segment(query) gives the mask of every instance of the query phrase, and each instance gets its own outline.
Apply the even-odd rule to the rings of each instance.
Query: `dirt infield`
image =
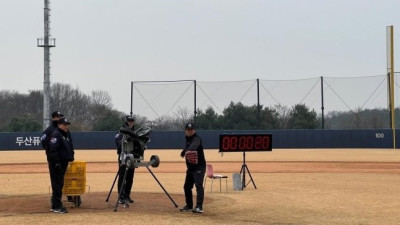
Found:
[[[195,222],[203,224],[398,224],[400,217],[400,155],[399,150],[277,150],[269,153],[246,154],[246,163],[251,173],[254,183],[250,182],[244,191],[232,191],[232,173],[238,173],[243,165],[242,154],[226,154],[222,156],[216,151],[206,151],[207,163],[212,163],[217,173],[229,175],[228,192],[219,192],[219,182],[214,182],[212,195],[210,191],[211,182],[207,181],[204,215],[181,214],[146,168],[137,168],[133,192],[134,203],[127,209],[119,205],[118,212],[113,211],[116,201],[116,190],[114,189],[108,202],[105,201],[115,176],[117,166],[114,160],[116,156],[114,150],[92,151],[76,151],[76,159],[87,161],[87,192],[81,196],[83,201],[81,207],[76,208],[65,200],[70,212],[65,215],[57,215],[49,212],[49,181],[47,165],[42,151],[0,152],[0,224],[53,224],[57,221],[74,224],[120,224],[128,222],[147,224],[151,223],[164,224],[191,224]],[[154,150],[146,152],[146,157],[154,154],[159,155],[161,162],[159,168],[150,168],[176,204],[184,206],[184,198],[182,189],[185,169],[184,161],[179,158],[179,150]],[[222,182],[222,191],[226,187]],[[246,174],[248,182],[250,174]]]
[[[400,173],[400,163],[392,162],[246,162],[251,165],[251,173]],[[26,174],[29,173],[44,173],[48,172],[47,164],[32,163],[30,164],[15,165],[9,164],[0,165],[0,173]],[[105,162],[101,163],[95,162],[93,163],[87,163],[87,173],[110,173],[115,172],[116,168],[115,162]],[[160,173],[179,173],[185,170],[185,166],[183,163],[171,162],[165,162],[154,170]],[[217,167],[219,172],[230,172],[241,169],[242,162],[232,162],[226,163],[218,162],[214,162],[215,167]],[[139,168],[136,172],[147,172],[146,168]]]

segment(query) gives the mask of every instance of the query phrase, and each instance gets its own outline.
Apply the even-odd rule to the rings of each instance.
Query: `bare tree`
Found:
[[[41,91],[37,90],[31,90],[30,92],[29,90],[29,95],[27,96],[27,100],[26,104],[27,112],[26,112],[29,118],[31,118],[40,123],[42,121],[43,99],[43,94]]]
[[[108,92],[101,90],[94,90],[96,91],[92,91],[91,96],[91,104],[94,106],[98,106],[100,105],[105,107],[109,109],[112,109],[113,105],[112,106],[112,101],[111,97],[108,93]]]
[[[77,88],[73,88],[68,84],[54,83],[51,88],[50,97],[51,111],[59,110],[61,112],[72,122],[71,128],[75,130],[85,131],[89,131],[93,129],[94,122],[98,121],[111,113],[115,113],[118,114],[119,112],[112,109],[112,103],[110,95],[105,91],[97,90],[92,92],[90,96],[83,93]],[[23,117],[41,123],[42,118],[43,102],[42,91],[34,90],[29,91],[29,94],[23,94],[6,90],[7,91],[0,91],[0,129],[6,128],[14,117]]]
[[[184,125],[189,122],[195,122],[190,120],[194,119],[193,118],[193,115],[189,110],[187,107],[183,108],[179,107],[176,113],[174,113],[174,117],[175,116],[172,121],[172,129],[175,130],[182,130]]]
[[[154,130],[173,130],[173,120],[171,116],[165,115],[166,116],[162,116],[152,121],[151,127],[152,126]]]
[[[51,111],[59,110],[68,118],[72,121],[72,127],[79,130],[91,130],[92,126],[93,119],[90,114],[90,97],[82,93],[81,93],[79,89],[73,89],[70,85],[66,84],[56,83],[52,85],[50,103],[51,101]]]
[[[13,95],[17,94],[16,92],[12,92],[8,90],[4,90],[6,91],[0,91],[0,106],[1,104],[0,111],[0,128],[5,127],[10,121],[13,113],[14,115],[15,113],[13,107]]]
[[[274,108],[278,114],[279,120],[280,125],[279,126],[280,129],[287,129],[288,127],[290,117],[291,109],[290,109],[286,106],[284,106],[280,104],[276,105],[275,104]]]
[[[89,110],[90,114],[89,119],[93,121],[97,120],[97,119],[106,117],[108,114],[112,109],[112,103],[110,95],[105,91],[99,90],[95,90],[97,91],[92,91],[90,101],[90,106],[88,110]]]
[[[14,118],[21,117],[26,118],[30,121],[40,122],[42,114],[42,95],[40,91],[29,91],[29,94],[21,94],[17,92],[5,90],[6,91],[0,91],[0,128],[4,128],[8,126],[13,119]]]
[[[381,129],[386,128],[386,122],[384,119],[385,110],[374,110],[370,111],[371,116],[370,120],[368,120],[370,124],[369,125],[370,128],[375,129]],[[389,114],[388,112],[387,114]],[[386,118],[388,118],[387,116]]]

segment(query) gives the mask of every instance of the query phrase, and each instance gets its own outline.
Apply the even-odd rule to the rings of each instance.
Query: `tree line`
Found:
[[[256,105],[250,106],[246,106],[239,102],[235,103],[231,102],[229,106],[224,109],[222,115],[217,114],[211,106],[205,110],[198,110],[196,120],[197,129],[210,130],[256,130],[289,129],[384,129],[390,129],[390,112],[386,109],[368,109],[344,112],[338,111],[328,112],[323,121],[321,115],[303,104],[297,104],[290,108],[286,106],[278,105],[271,107],[260,106],[260,110]],[[183,121],[194,121],[188,110],[182,109],[173,117],[161,118],[153,122],[154,127],[164,130],[168,129],[173,130],[182,128]],[[400,118],[400,111],[396,109],[396,118]]]
[[[121,125],[123,113],[113,109],[110,95],[106,92],[101,90],[92,91],[90,95],[83,94],[78,88],[74,88],[70,85],[66,84],[55,83],[51,85],[50,98],[50,112],[58,110],[64,114],[69,120],[74,122],[70,125],[72,130],[85,131],[89,131],[98,130],[98,127],[101,127],[104,119],[113,123],[114,127]],[[5,132],[38,131],[42,131],[43,109],[43,95],[42,91],[36,90],[30,90],[27,95],[12,91],[4,90],[0,92],[0,131]],[[114,120],[109,120],[109,118],[114,118]]]
[[[182,126],[187,122],[196,120],[197,129],[208,130],[229,130],[282,129],[383,129],[390,128],[390,112],[386,109],[358,109],[354,111],[341,112],[337,111],[328,112],[323,121],[321,115],[302,104],[298,104],[292,107],[277,105],[269,107],[246,106],[239,102],[231,102],[223,111],[222,115],[216,113],[211,106],[204,110],[198,109],[195,119],[187,108],[180,108],[171,116],[164,116],[151,120],[142,115],[135,115],[137,128],[145,125],[152,126],[154,130],[182,130]],[[113,109],[112,100],[109,94],[105,91],[100,90],[92,91],[89,95],[82,93],[79,89],[67,84],[54,83],[51,87],[50,98],[51,111],[59,110],[72,121],[71,130],[78,131],[116,131],[125,121],[126,113]],[[0,94],[0,132],[33,132],[42,131],[43,93],[38,90],[32,90],[25,94],[4,90]],[[399,110],[396,108],[396,119],[400,116]]]

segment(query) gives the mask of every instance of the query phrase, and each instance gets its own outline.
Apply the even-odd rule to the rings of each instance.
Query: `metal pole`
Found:
[[[131,94],[130,109],[130,116],[133,116],[133,82],[131,82]]]
[[[243,191],[246,186],[246,180],[245,176],[246,170],[245,171],[247,164],[246,166],[246,161],[245,157],[246,159],[245,149],[243,152],[243,163],[241,171],[242,173],[243,171],[242,176],[242,189]]]
[[[195,79],[194,82],[194,124],[198,124],[196,123],[197,117],[197,108],[196,110],[197,106],[196,89],[197,83]]]
[[[389,99],[390,115],[390,119],[391,123],[390,125],[392,130],[393,146],[394,150],[396,147],[396,132],[395,117],[394,96],[394,52],[393,25],[387,27],[387,71],[389,78]]]
[[[260,119],[261,119],[260,114],[260,102],[259,87],[259,80],[257,77],[257,115],[258,127],[261,131],[262,127]]]
[[[393,26],[394,25],[390,26],[390,44],[391,42],[390,49],[390,56],[391,54],[390,61],[391,59],[390,76],[391,80],[390,84],[391,88],[391,102],[392,120],[392,124],[391,124],[393,132],[393,147],[395,150],[396,146],[396,131],[395,116],[394,97],[394,41]]]
[[[37,39],[37,47],[44,47],[44,71],[43,94],[43,129],[49,126],[50,122],[50,48],[55,46],[55,39],[51,38],[50,31],[50,4],[49,0],[44,0],[44,35],[43,39]]]
[[[387,94],[388,95],[389,113],[390,119],[389,117],[390,125],[390,129],[393,129],[392,122],[392,103],[391,88],[392,88],[391,85],[391,75],[389,71],[387,74],[387,85],[388,89]]]
[[[323,76],[321,76],[321,103],[322,119],[322,129],[324,129],[324,95],[323,80]]]
[[[50,12],[49,5],[49,0],[45,0],[44,17],[44,45],[45,43],[44,52],[44,93],[43,124],[43,129],[44,129],[49,125],[50,121],[50,101],[49,97],[50,93],[50,48],[48,47],[49,43],[49,10]]]

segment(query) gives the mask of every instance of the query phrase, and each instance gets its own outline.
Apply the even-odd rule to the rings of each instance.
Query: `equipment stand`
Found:
[[[120,198],[125,186],[126,176],[129,169],[129,168],[126,164],[125,168],[126,168],[122,182],[121,188],[120,188],[118,196],[114,210],[116,212],[117,210]],[[124,206],[125,208],[129,208],[129,203],[126,201],[125,200]]]
[[[241,168],[240,173],[242,176],[242,190],[251,182],[252,182],[255,189],[257,189],[257,188],[254,181],[248,168],[245,161],[245,151],[243,151],[243,164]],[[250,177],[250,179],[248,183],[246,183],[246,170]]]
[[[169,198],[176,208],[178,207],[178,206],[168,193],[156,177],[150,169],[149,166],[146,166],[146,167],[153,177],[157,182],[161,188],[162,188],[165,193]]]
[[[114,208],[115,213],[116,212],[118,207],[119,201],[120,198],[125,186],[126,175],[129,168],[130,167],[126,166],[126,171],[125,171],[122,183],[121,188],[119,192],[116,204]],[[161,183],[159,181],[154,174],[150,169],[149,166],[146,166],[146,167],[156,181],[163,190],[168,197],[177,209],[178,206],[168,193]],[[106,202],[108,202],[110,196],[116,181],[119,173],[119,171],[118,171],[115,177],[114,181],[107,197]],[[129,203],[125,202],[124,205],[124,207],[129,208]]]
[[[108,202],[114,186],[118,177],[120,169],[120,166],[119,169],[116,174],[115,178],[112,185],[106,200],[106,202]]]

